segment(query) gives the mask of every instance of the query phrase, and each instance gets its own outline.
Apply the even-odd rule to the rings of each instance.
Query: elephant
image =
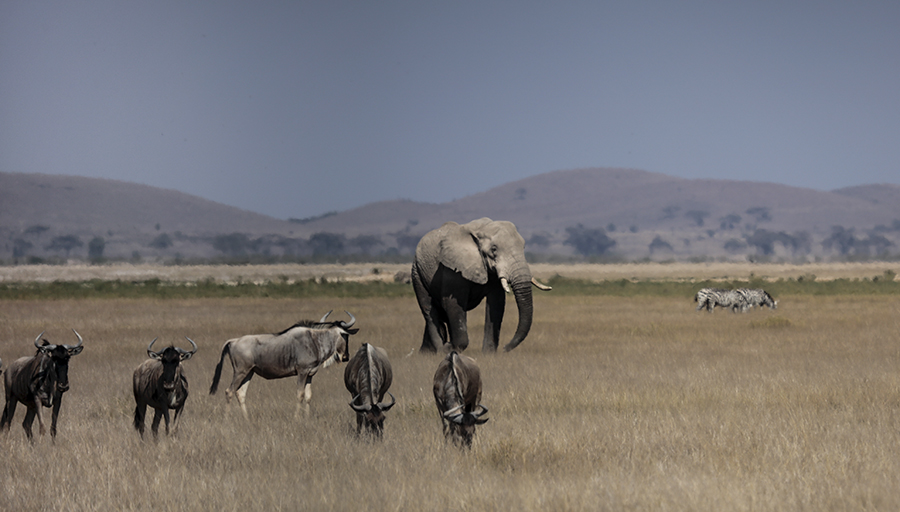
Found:
[[[516,331],[511,341],[504,348],[505,352],[514,349],[525,339],[531,327],[533,314],[532,285],[544,290],[552,289],[534,280],[525,258],[524,241],[513,223],[482,218],[462,225],[450,221],[424,235],[417,245],[411,272],[411,277],[418,303],[426,323],[420,352],[436,352],[449,342],[451,350],[463,351],[468,347],[467,312],[475,308],[486,298],[483,352],[497,352],[501,325],[505,307],[505,292],[514,294],[519,314]]]

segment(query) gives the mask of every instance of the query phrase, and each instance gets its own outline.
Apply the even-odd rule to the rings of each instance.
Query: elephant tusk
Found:
[[[536,287],[541,290],[546,291],[552,290],[552,287],[538,282],[535,278],[532,277],[531,283]]]
[[[505,277],[500,279],[501,283],[502,286],[506,293],[512,293],[512,289],[511,289],[508,281]]]

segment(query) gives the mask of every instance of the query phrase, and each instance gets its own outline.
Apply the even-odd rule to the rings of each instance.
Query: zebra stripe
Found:
[[[777,309],[777,301],[775,301],[769,293],[762,289],[758,289],[738,288],[736,291],[743,296],[744,300],[747,304],[747,308],[767,306],[771,309]]]
[[[698,304],[696,310],[699,311],[705,307],[711,314],[715,307],[719,306],[732,309],[732,312],[736,312],[739,307],[743,313],[750,307],[742,294],[735,290],[724,289],[720,288],[703,288],[697,292],[694,299]]]

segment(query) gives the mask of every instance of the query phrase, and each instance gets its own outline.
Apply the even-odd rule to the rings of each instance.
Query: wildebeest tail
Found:
[[[217,389],[220,379],[225,355],[228,354],[230,358],[230,350],[231,340],[230,340],[224,344],[220,357],[220,360],[217,365],[215,369],[213,380],[211,385],[209,393],[212,395],[216,393]]]
[[[141,414],[140,407],[140,403],[135,409],[133,423],[134,428],[143,434],[143,418]]]

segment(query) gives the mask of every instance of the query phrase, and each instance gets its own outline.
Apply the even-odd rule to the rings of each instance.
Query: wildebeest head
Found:
[[[449,421],[452,434],[465,446],[471,446],[475,432],[475,426],[483,424],[487,422],[488,418],[481,417],[488,412],[487,408],[480,404],[471,412],[462,411],[463,405],[460,405],[443,413],[443,416]]]
[[[187,337],[186,338],[194,348],[190,351],[172,346],[167,347],[161,351],[156,352],[152,351],[152,346],[158,338],[154,338],[148,346],[147,351],[149,357],[162,363],[163,369],[161,381],[164,391],[174,391],[177,377],[177,371],[181,362],[190,358],[197,350],[197,344]]]
[[[42,356],[39,365],[38,371],[33,375],[30,387],[34,394],[39,397],[44,407],[50,407],[52,403],[52,397],[57,394],[61,394],[69,390],[68,373],[68,364],[71,357],[79,354],[83,349],[83,340],[79,333],[73,329],[79,343],[74,346],[63,344],[51,344],[46,340],[39,344],[44,333],[39,334],[35,339],[34,343],[38,350],[36,356]]]
[[[361,395],[356,395],[350,403],[351,408],[358,413],[363,414],[364,422],[368,431],[380,436],[383,431],[385,418],[384,412],[388,411],[395,403],[395,398],[389,391],[388,394],[391,398],[391,402],[387,404],[382,403],[361,405],[355,404]]]
[[[329,322],[331,325],[341,328],[341,335],[343,343],[338,343],[335,349],[333,360],[326,361],[325,367],[332,362],[346,362],[350,360],[349,349],[349,335],[356,334],[360,329],[351,329],[356,320],[352,314],[345,310],[350,318],[350,322],[340,321]],[[327,324],[326,320],[333,310],[330,310],[320,319],[319,324]]]

